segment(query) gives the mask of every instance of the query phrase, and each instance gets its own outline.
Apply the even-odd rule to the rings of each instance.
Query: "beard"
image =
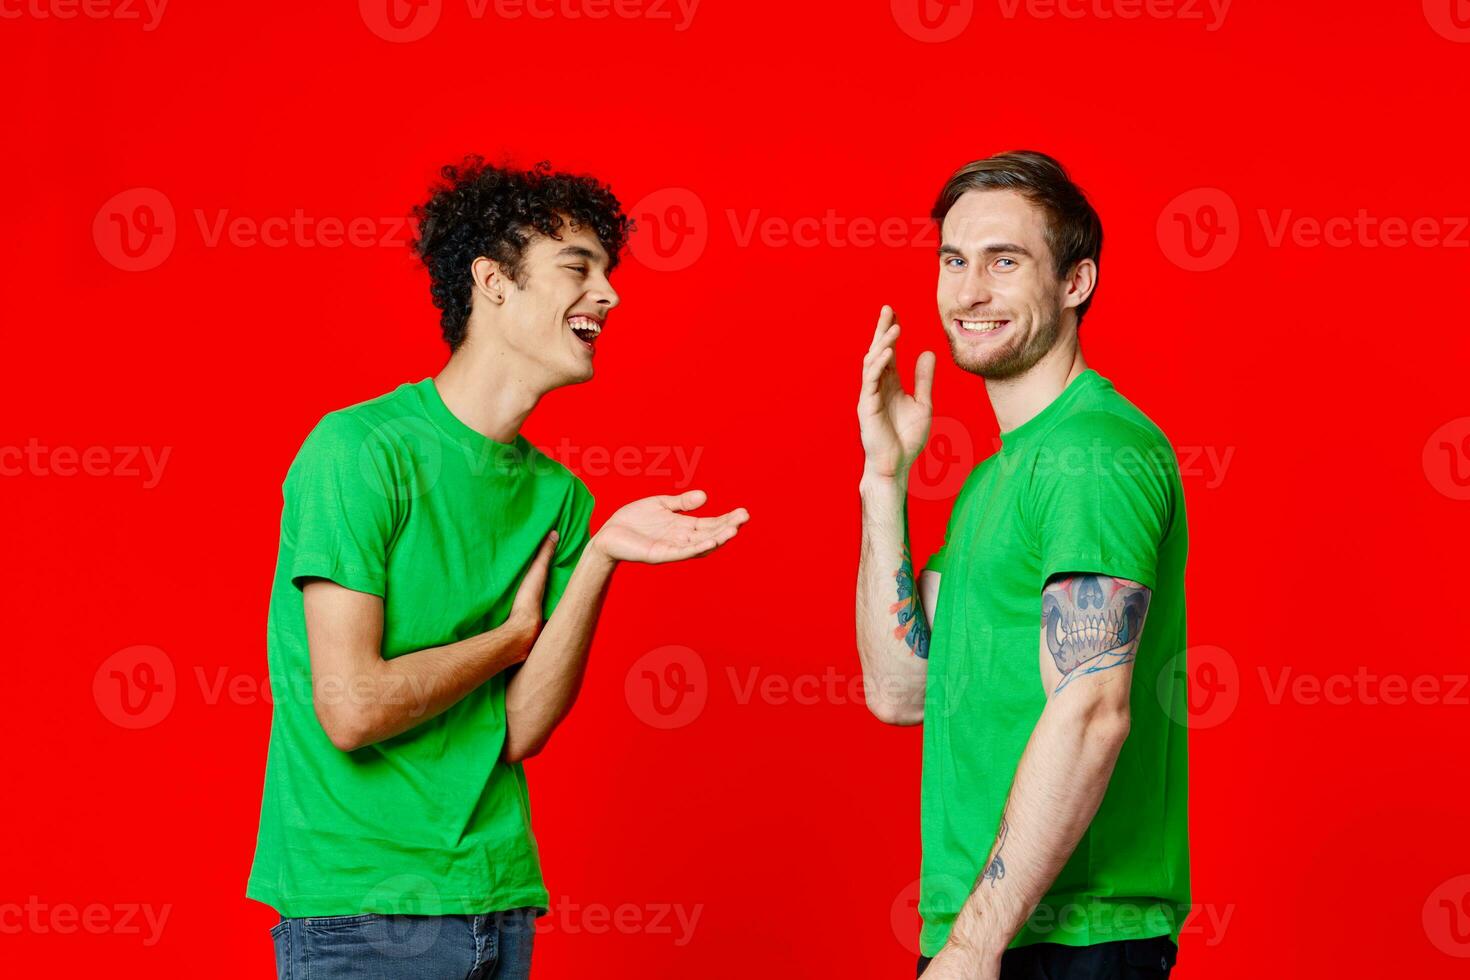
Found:
[[[1023,374],[1036,364],[1055,344],[1060,332],[1061,310],[1057,308],[1024,337],[1018,334],[997,349],[980,354],[963,348],[956,333],[947,325],[954,321],[952,316],[946,322],[946,333],[956,365],[965,371],[987,380],[1006,380]]]

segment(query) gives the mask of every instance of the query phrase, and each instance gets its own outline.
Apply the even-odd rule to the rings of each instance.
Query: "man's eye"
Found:
[[[958,257],[952,256],[946,259],[944,264],[948,266],[957,268],[963,265],[964,260]]]
[[[581,275],[585,276],[588,272],[588,267],[584,265],[567,266],[567,268],[577,272]]]
[[[999,258],[996,263],[999,266],[1003,268],[1014,268],[1017,264],[1014,259],[1006,258]]]

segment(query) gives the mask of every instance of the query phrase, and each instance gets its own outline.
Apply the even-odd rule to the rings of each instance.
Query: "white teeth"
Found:
[[[568,324],[575,332],[588,334],[592,337],[598,336],[602,328],[598,322],[589,317],[579,315],[568,318]]]
[[[964,331],[978,333],[996,331],[1008,321],[1000,320],[958,320],[959,325]]]

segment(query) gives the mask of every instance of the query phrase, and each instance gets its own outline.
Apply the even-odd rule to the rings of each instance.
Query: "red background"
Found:
[[[1178,977],[1460,975],[1470,951],[1470,845],[1466,841],[1463,595],[1470,433],[1462,288],[1469,260],[1463,131],[1470,44],[1458,42],[1448,0],[1371,7],[1236,0],[1216,31],[1189,17],[1104,18],[1110,0],[1090,0],[1079,19],[981,2],[931,10],[966,29],[942,43],[907,34],[889,4],[701,3],[684,31],[670,18],[473,17],[463,0],[445,0],[433,31],[411,43],[373,33],[374,3],[221,5],[173,0],[154,29],[114,16],[40,17],[64,0],[4,0],[5,337],[4,447],[107,447],[115,476],[65,476],[32,462],[4,475],[7,790],[0,906],[42,905],[39,925],[0,907],[0,954],[17,976],[270,976],[272,910],[245,899],[268,736],[264,633],[285,469],[321,414],[437,372],[445,356],[423,273],[400,246],[331,247],[303,232],[280,248],[207,237],[222,215],[250,227],[273,217],[370,218],[377,237],[424,195],[437,166],[471,151],[598,174],[631,206],[668,187],[692,192],[683,220],[709,237],[670,272],[632,256],[613,278],[625,301],[602,339],[595,382],[548,396],[526,429],[533,442],[634,451],[635,464],[579,468],[599,500],[595,526],[620,502],[675,487],[679,471],[658,472],[656,446],[700,453],[693,483],[753,518],[729,549],[693,565],[620,571],[579,705],[544,755],[527,765],[554,916],[536,951],[538,977],[911,977],[917,923],[906,903],[918,866],[919,731],[884,728],[850,698],[860,456],[853,413],[860,362],[881,302],[900,311],[904,375],[923,346],[944,350],[934,308],[932,239],[872,245],[850,224],[783,246],[779,221],[922,219],[942,179],[967,159],[1029,146],[1058,155],[1092,196],[1107,229],[1100,290],[1082,337],[1089,360],[1198,460],[1184,476],[1191,520],[1190,641],[1212,665],[1191,740],[1196,917],[1183,939]],[[942,362],[935,392],[942,423],[912,515],[917,554],[936,546],[959,477],[991,448],[995,425],[979,382]],[[638,717],[636,661],[667,645],[686,646],[706,669],[705,708],[682,727],[663,731]],[[109,657],[140,644],[161,649],[176,672],[164,718],[125,729],[93,684]],[[1444,245],[1271,242],[1282,216],[1325,219],[1429,218]],[[112,211],[139,221],[137,187],[158,190],[173,210],[174,247],[149,270],[123,270]],[[1224,230],[1215,269],[1185,269],[1174,214]],[[779,684],[818,679],[817,703],[742,693],[752,671]],[[157,485],[127,473],[118,445],[170,452]],[[157,943],[125,928],[119,907],[169,909]],[[1439,695],[1394,705],[1388,675],[1436,682]],[[1278,685],[1369,673],[1340,698]],[[700,915],[690,937],[652,922],[661,905]],[[65,930],[68,912],[107,907],[101,928]],[[681,215],[649,205],[644,236]]]

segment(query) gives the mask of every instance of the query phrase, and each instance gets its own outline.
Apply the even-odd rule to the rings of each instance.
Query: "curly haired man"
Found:
[[[271,931],[281,978],[521,978],[529,976],[534,919],[547,905],[521,761],[541,751],[576,697],[613,569],[622,561],[665,563],[703,556],[731,539],[748,516],[742,508],[714,518],[689,515],[706,500],[699,490],[630,502],[590,535],[591,494],[579,478],[532,447],[519,431],[544,394],[593,378],[595,350],[620,299],[609,280],[631,229],[610,189],[589,177],[491,166],[474,157],[443,170],[444,182],[415,213],[420,229],[414,248],[427,267],[450,359],[438,374],[324,416],[306,439],[285,477],[279,554],[269,608],[268,655],[274,706],[257,848],[246,892],[282,915]]]

